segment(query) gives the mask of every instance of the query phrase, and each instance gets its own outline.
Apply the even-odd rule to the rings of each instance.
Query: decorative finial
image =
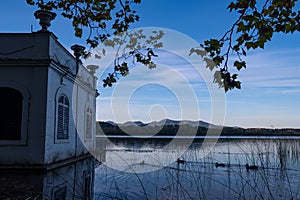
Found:
[[[79,68],[80,58],[84,53],[85,47],[77,44],[76,44],[72,46],[71,47],[72,51],[73,49],[74,55],[76,58],[76,73],[78,73]]]
[[[76,44],[72,46],[71,47],[72,51],[73,49],[74,55],[78,61],[80,58],[84,53],[85,47],[77,44]]]
[[[94,75],[96,71],[99,67],[100,66],[94,65],[88,65],[87,67],[92,75]]]
[[[40,24],[42,28],[42,29],[38,31],[41,32],[48,32],[48,27],[50,27],[51,23],[52,20],[55,19],[56,15],[56,13],[50,12],[49,11],[37,10],[34,14],[35,18],[40,20],[39,24]]]

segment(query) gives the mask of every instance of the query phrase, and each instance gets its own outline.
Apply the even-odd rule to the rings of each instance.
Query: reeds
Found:
[[[227,140],[221,140],[207,156],[203,158],[198,155],[202,155],[201,143],[194,143],[192,147],[182,155],[183,162],[179,163],[175,161],[168,166],[164,167],[162,162],[160,170],[146,173],[128,173],[107,168],[103,164],[95,179],[96,185],[104,187],[105,191],[96,188],[95,193],[96,199],[300,199],[300,181],[300,162],[299,158],[300,146],[300,140],[264,139],[229,139]],[[246,170],[245,164],[258,166],[258,170]],[[220,163],[224,163],[225,166],[219,167],[214,166],[216,162]],[[146,167],[151,163],[145,163],[139,167]]]

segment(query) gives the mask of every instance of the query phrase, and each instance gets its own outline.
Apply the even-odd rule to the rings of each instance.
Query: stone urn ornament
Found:
[[[88,64],[87,69],[89,69],[90,73],[93,75],[94,75],[96,71],[99,67],[100,66],[94,65],[89,65]]]
[[[76,58],[76,73],[78,73],[79,68],[79,64],[81,61],[80,62],[80,58],[84,53],[85,47],[77,44],[76,44],[72,46],[71,45],[71,50],[73,50],[74,54],[74,55]]]
[[[73,50],[74,54],[74,55],[78,61],[80,58],[84,53],[85,47],[77,44],[76,44],[72,46],[71,45],[71,50]]]
[[[39,24],[40,24],[42,28],[42,29],[38,31],[41,32],[49,32],[48,29],[49,26],[50,28],[51,22],[54,18],[55,20],[56,15],[57,14],[49,11],[39,10],[37,10],[34,14],[35,18],[40,20]]]

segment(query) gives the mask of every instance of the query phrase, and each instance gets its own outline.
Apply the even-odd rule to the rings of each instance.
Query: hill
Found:
[[[120,124],[111,121],[105,122],[98,122],[97,131],[98,136],[102,134],[109,135],[128,135],[127,132],[131,135],[152,136],[173,136],[179,134],[188,136],[190,135],[205,136],[209,127],[212,132],[215,131],[217,135],[220,129],[222,129],[221,135],[228,136],[293,136],[297,135],[300,136],[300,129],[293,129],[289,128],[281,129],[275,129],[253,128],[229,127],[223,127],[215,125],[202,121],[192,121],[186,120],[178,121],[180,120],[163,119],[165,120],[151,122],[149,123],[144,123],[140,121],[127,122]]]

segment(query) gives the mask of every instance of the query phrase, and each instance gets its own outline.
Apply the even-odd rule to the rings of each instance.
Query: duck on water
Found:
[[[216,166],[217,168],[219,167],[223,167],[227,166],[223,163],[220,163],[216,162],[215,164],[215,168]]]
[[[258,166],[254,165],[245,164],[247,165],[245,165],[247,170],[247,171],[252,170],[258,170]]]
[[[182,158],[178,158],[177,161],[178,164],[184,164],[185,162],[186,161]]]

